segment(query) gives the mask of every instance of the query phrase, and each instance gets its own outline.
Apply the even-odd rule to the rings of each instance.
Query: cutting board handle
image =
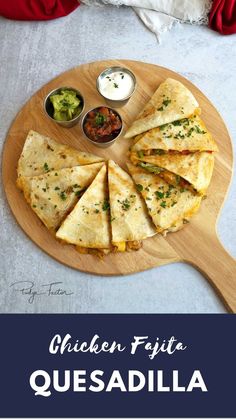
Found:
[[[227,308],[231,312],[236,313],[236,261],[226,250],[221,243],[215,230],[214,232],[208,230],[202,237],[202,247],[206,250],[203,258],[196,258],[196,254],[189,257],[186,261],[194,266],[205,275],[214,287]],[[197,247],[196,252],[197,254]]]

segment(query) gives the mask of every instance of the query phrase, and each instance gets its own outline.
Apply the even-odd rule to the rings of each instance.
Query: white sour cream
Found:
[[[99,88],[102,95],[111,100],[121,100],[131,95],[134,89],[134,83],[133,79],[130,74],[122,71],[115,71],[108,75],[103,76],[99,81]]]

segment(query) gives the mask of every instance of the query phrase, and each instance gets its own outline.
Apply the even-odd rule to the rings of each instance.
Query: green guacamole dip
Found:
[[[50,100],[53,106],[54,111],[53,114],[53,118],[58,121],[69,121],[71,120],[81,113],[82,109],[82,103],[81,99],[77,96],[76,92],[72,90],[61,90],[60,93],[54,94],[50,96]]]

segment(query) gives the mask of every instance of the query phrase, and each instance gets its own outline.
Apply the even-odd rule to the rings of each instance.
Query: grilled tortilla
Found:
[[[106,165],[104,165],[99,172],[89,187],[83,195],[70,214],[66,218],[57,232],[56,237],[64,241],[78,246],[77,249],[82,252],[82,248],[85,253],[90,251],[87,249],[109,249],[111,244],[110,237],[109,200],[108,202],[107,179],[107,172]]]
[[[119,251],[124,251],[128,249],[137,249],[140,247],[138,242],[148,237],[153,236],[156,232],[148,215],[146,207],[144,202],[136,188],[134,183],[129,174],[122,169],[113,161],[109,159],[108,168],[108,179],[111,219],[112,241],[113,245],[116,246]],[[127,247],[125,242],[133,242],[133,246],[127,243]]]
[[[194,114],[200,114],[200,109],[198,103],[190,91],[180,82],[171,78],[169,78],[162,82],[154,94],[128,130],[125,135],[126,138],[130,138],[149,130],[180,119],[187,118]]]
[[[140,154],[140,156],[143,151],[144,155],[162,154],[169,151],[184,152],[187,150],[192,152],[201,151],[218,151],[218,148],[214,140],[199,116],[195,115],[189,118],[186,118],[163,125],[157,128],[154,128],[138,136],[134,139],[135,143],[132,148],[132,150]]]
[[[76,166],[72,168],[66,168],[56,171],[52,171],[46,174],[33,177],[22,177],[21,182],[22,188],[26,199],[34,211],[49,230],[55,231],[60,225],[67,214],[71,211],[81,195],[82,191],[91,183],[104,163],[95,163],[95,164],[80,166]]]
[[[130,157],[132,162],[136,165],[143,168],[149,172],[157,174],[165,180],[165,181],[173,186],[179,186],[197,191],[200,195],[204,195],[209,185],[212,176],[214,164],[214,156],[212,153],[204,152],[198,152],[185,155],[179,154],[170,154],[150,156],[145,156],[141,158],[137,157],[136,153],[131,153]]]
[[[22,188],[21,183],[21,176],[35,176],[47,173],[51,170],[57,170],[70,167],[89,164],[103,161],[103,159],[92,154],[80,151],[79,151],[64,144],[61,144],[32,130],[28,133],[18,164],[18,170],[17,168],[18,177],[17,184],[19,188]]]
[[[157,175],[151,173],[147,173],[144,169],[135,166],[130,163],[127,164],[130,173],[134,180],[145,201],[150,215],[156,227],[158,233],[164,234],[170,231],[176,231],[183,227],[183,226],[193,215],[199,208],[201,201],[201,197],[187,189],[184,189],[179,186],[174,187],[170,185]]]

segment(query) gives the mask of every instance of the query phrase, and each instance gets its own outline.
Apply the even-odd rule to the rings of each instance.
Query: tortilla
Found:
[[[130,138],[149,130],[180,119],[187,118],[194,114],[200,114],[199,104],[190,91],[180,82],[171,78],[169,78],[162,82],[154,94],[128,130],[125,135],[126,138]]]
[[[129,163],[127,163],[128,169],[134,180],[145,201],[150,215],[159,233],[165,233],[169,231],[176,231],[183,227],[183,226],[193,215],[199,208],[202,198],[199,196],[186,189],[181,189],[179,186],[173,187],[167,183],[160,177],[151,173],[148,173],[144,170]]]
[[[31,207],[48,229],[55,231],[60,225],[67,214],[71,211],[78,200],[82,192],[93,180],[104,163],[95,163],[95,164],[80,166],[76,166],[72,168],[65,168],[58,171],[52,171],[46,174],[33,177],[21,177],[21,183],[25,197]]]
[[[141,158],[137,157],[136,153],[131,153],[130,159],[134,164],[142,167],[149,171],[152,171],[152,166],[157,169],[156,173],[166,180],[166,181],[174,186],[180,182],[181,178],[188,182],[200,195],[204,195],[210,183],[214,166],[214,156],[212,153],[204,152],[197,152],[186,155],[178,154],[170,154],[150,156],[145,156]]]
[[[105,249],[109,249],[111,244],[110,237],[109,200],[108,202],[107,179],[107,172],[106,165],[104,165],[99,172],[89,187],[83,195],[70,214],[66,218],[57,232],[56,237],[68,243],[76,245],[80,248]]]
[[[168,151],[173,150],[180,152],[187,150],[194,152],[199,151],[218,151],[218,148],[212,136],[207,129],[204,123],[199,116],[195,115],[194,116],[169,123],[157,128],[154,128],[138,136],[137,140],[131,150],[137,152],[150,150],[150,154],[161,153],[161,151]]]
[[[17,185],[21,189],[21,176],[35,176],[44,174],[51,170],[57,170],[70,167],[89,164],[103,161],[103,159],[92,154],[80,151],[79,151],[64,144],[61,144],[32,130],[28,134],[18,163],[18,167],[17,171],[18,175]]]
[[[144,201],[137,190],[133,181],[129,174],[118,166],[114,161],[109,160],[108,167],[108,180],[110,204],[111,218],[112,244],[119,247],[119,243],[130,241],[138,241],[154,235],[156,232],[148,215]]]

